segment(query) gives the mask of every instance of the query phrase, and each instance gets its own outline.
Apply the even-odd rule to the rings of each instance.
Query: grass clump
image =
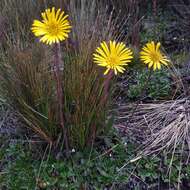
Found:
[[[7,43],[2,44],[1,72],[2,86],[5,91],[2,93],[9,104],[17,110],[22,118],[24,123],[44,140],[56,147],[69,146],[70,149],[75,148],[82,148],[93,144],[97,136],[104,133],[106,129],[106,116],[110,103],[109,98],[112,94],[111,88],[106,101],[102,103],[104,95],[104,84],[105,78],[102,74],[102,70],[97,68],[96,64],[94,64],[92,56],[100,41],[104,40],[108,40],[112,38],[119,39],[114,28],[115,23],[112,15],[108,16],[102,7],[98,5],[96,1],[90,2],[81,0],[75,3],[70,1],[67,5],[67,9],[71,16],[72,28],[72,32],[69,39],[60,47],[58,54],[60,61],[59,70],[59,81],[54,80],[57,74],[53,65],[55,52],[48,48],[40,44],[32,42],[31,34],[28,35],[32,23],[31,18],[35,19],[37,16],[33,10],[38,4],[41,11],[42,4],[38,2],[29,4],[31,10],[23,17],[25,10],[15,9],[17,17],[8,23],[15,27],[6,34]],[[2,13],[6,18],[10,12],[10,0],[4,4],[6,10]],[[62,96],[58,98],[56,92],[58,88],[63,90]],[[31,24],[24,27],[25,28],[15,26],[21,26],[24,21]],[[63,116],[66,131],[60,124]],[[13,42],[11,34],[16,32],[17,34]],[[56,2],[53,6],[58,7],[60,3]],[[50,6],[48,0],[44,6]],[[19,4],[23,1],[17,0]],[[66,145],[66,139],[67,137],[68,145]],[[24,2],[23,7],[27,5]]]
[[[41,46],[35,45],[27,50],[13,49],[9,51],[7,56],[4,55],[3,60],[1,64],[1,69],[2,85],[5,90],[3,93],[7,101],[19,112],[26,124],[48,142],[52,142],[58,133],[58,129],[56,126],[58,121],[54,113],[56,109],[55,106],[55,100],[53,97],[53,86],[52,77],[49,70],[49,63],[50,59],[46,51]]]

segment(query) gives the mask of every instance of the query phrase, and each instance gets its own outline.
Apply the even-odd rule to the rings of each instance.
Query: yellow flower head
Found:
[[[140,58],[146,65],[147,63],[149,68],[153,67],[153,70],[160,69],[162,64],[167,66],[169,62],[168,58],[163,54],[162,53],[160,50],[160,47],[161,45],[159,41],[156,45],[154,41],[147,43],[142,49],[142,51],[140,53]]]
[[[64,15],[64,11],[61,11],[61,9],[57,9],[59,10],[55,11],[55,7],[54,7],[51,9],[46,9],[45,12],[41,12],[42,20],[43,21],[35,20],[34,21],[31,28],[32,31],[36,37],[41,37],[40,40],[42,42],[50,45],[53,43],[58,43],[68,38],[68,34],[70,31],[71,27],[69,22],[67,18],[68,16],[69,15]]]
[[[106,75],[112,69],[117,76],[118,71],[119,72],[123,73],[125,70],[124,66],[128,65],[127,63],[131,62],[132,57],[133,59],[132,52],[129,48],[126,48],[125,44],[121,42],[122,43],[117,43],[114,41],[110,41],[108,46],[105,41],[101,43],[100,47],[97,48],[95,53],[93,55],[94,62],[103,67],[105,67],[107,68],[103,75]]]

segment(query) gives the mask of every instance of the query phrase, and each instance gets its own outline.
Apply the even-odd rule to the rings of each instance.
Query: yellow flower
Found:
[[[140,53],[140,58],[146,65],[147,63],[149,68],[153,67],[153,70],[160,69],[162,64],[167,66],[169,62],[168,58],[163,54],[162,53],[160,50],[160,47],[161,45],[159,41],[156,45],[154,41],[147,43],[142,49],[142,51]]]
[[[35,20],[34,21],[31,28],[32,31],[36,37],[41,37],[40,41],[47,44],[51,45],[53,43],[58,43],[68,38],[68,34],[70,31],[71,27],[69,22],[67,18],[68,16],[69,15],[64,15],[64,11],[61,11],[61,9],[57,9],[59,10],[55,11],[55,7],[54,7],[51,9],[46,9],[45,12],[41,12],[42,20],[43,21]]]
[[[123,73],[125,70],[124,66],[128,65],[127,63],[131,62],[132,57],[133,59],[132,52],[129,48],[126,48],[125,44],[121,42],[122,43],[117,43],[114,41],[110,41],[108,46],[105,41],[101,43],[100,47],[97,48],[95,53],[93,55],[94,62],[103,67],[105,67],[107,68],[103,75],[106,75],[112,69],[117,76],[118,71],[119,72]]]

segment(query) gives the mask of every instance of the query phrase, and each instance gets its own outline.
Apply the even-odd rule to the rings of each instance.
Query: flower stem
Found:
[[[102,102],[102,104],[106,103],[107,99],[108,99],[109,91],[110,82],[113,76],[113,71],[111,70],[106,77],[103,85],[104,87],[104,92]]]
[[[153,12],[155,18],[157,15],[157,0],[153,0]]]
[[[53,72],[54,70],[54,75],[56,83],[57,99],[59,105],[58,106],[60,123],[62,130],[63,128],[64,140],[66,150],[66,154],[68,154],[69,150],[68,138],[67,131],[66,126],[65,128],[65,123],[63,109],[64,102],[63,98],[63,91],[61,83],[61,78],[60,61],[60,44],[55,43],[54,60],[54,67]]]
[[[131,116],[130,116],[128,121],[130,122],[134,115],[136,110],[137,110],[138,107],[140,103],[144,98],[145,93],[148,86],[149,82],[151,78],[152,72],[152,70],[149,70],[149,73],[146,81],[142,89],[141,93],[140,98],[137,102],[136,105],[132,111]]]

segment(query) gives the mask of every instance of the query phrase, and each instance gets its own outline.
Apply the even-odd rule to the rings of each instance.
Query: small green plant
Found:
[[[131,84],[129,87],[127,95],[129,99],[134,99],[134,100],[139,98],[146,99],[146,98],[153,99],[159,99],[168,98],[168,97],[171,93],[171,82],[169,77],[169,73],[163,69],[155,72],[151,74],[151,79],[148,83],[147,88],[143,91],[144,84],[147,80],[148,75],[148,71],[146,70],[142,70],[141,68],[141,70],[133,72],[134,73],[133,76],[135,76],[131,82]]]
[[[168,20],[166,18],[169,16],[165,14],[164,13],[160,14],[160,9],[158,14],[155,19],[150,15],[147,16],[147,19],[143,20],[143,29],[140,34],[141,42],[142,43],[144,43],[153,39],[155,39],[155,41],[162,41],[164,36],[164,34],[167,29]]]
[[[172,153],[162,153],[158,155],[154,155],[149,158],[146,157],[139,161],[137,165],[136,171],[139,177],[144,181],[148,183],[157,183],[158,180],[162,181],[162,185],[166,187],[170,186],[177,189],[186,185],[186,181],[190,180],[189,175],[189,168],[188,164],[184,162],[180,156],[176,154],[172,156]]]
[[[33,188],[33,180],[35,180],[35,175],[34,170],[35,166],[33,164],[32,166],[31,157],[31,153],[29,149],[29,147],[26,151],[24,143],[20,141],[16,143],[14,142],[10,142],[10,138],[0,136],[0,168],[1,172],[0,179],[0,189],[8,188],[9,189],[31,189]]]

